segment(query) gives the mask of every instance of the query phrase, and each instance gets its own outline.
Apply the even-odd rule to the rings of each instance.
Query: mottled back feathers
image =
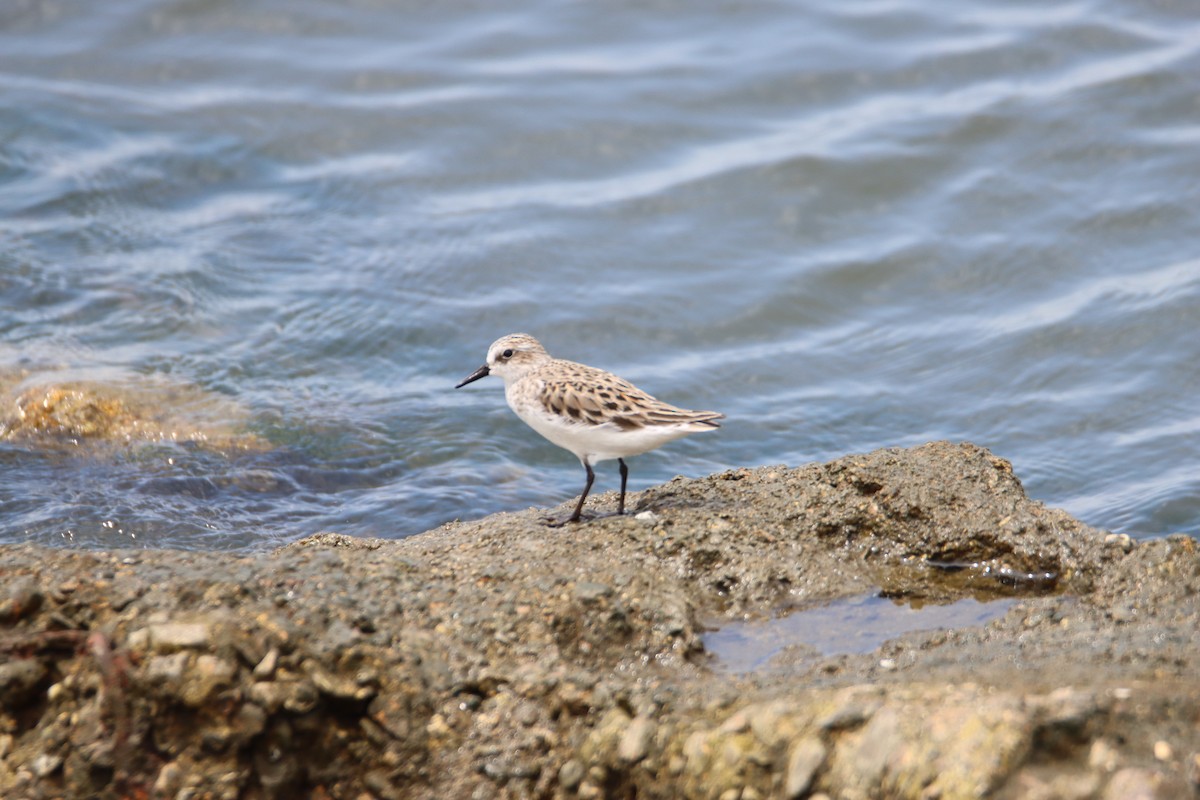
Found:
[[[632,429],[660,425],[672,425],[692,423],[718,427],[722,413],[681,409],[658,400],[625,380],[605,371],[568,361],[553,359],[528,377],[537,379],[536,399],[547,412],[563,417],[567,422],[579,422],[595,425],[611,423],[622,429]]]

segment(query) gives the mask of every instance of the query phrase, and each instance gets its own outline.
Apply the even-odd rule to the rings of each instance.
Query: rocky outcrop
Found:
[[[2,548],[0,600],[0,797],[320,798],[571,797],[740,799],[826,797],[1168,798],[1194,796],[1200,783],[1200,551],[1185,535],[1145,543],[1098,531],[1027,498],[1007,463],[972,445],[933,444],[907,450],[885,450],[819,465],[734,470],[697,480],[677,479],[632,497],[633,514],[549,529],[535,510],[452,524],[403,541],[361,540],[325,533],[264,555]],[[721,668],[704,646],[706,629],[871,592],[914,603],[1009,597],[1008,612],[986,625],[899,635],[870,654],[811,655],[783,669],[740,675]]]

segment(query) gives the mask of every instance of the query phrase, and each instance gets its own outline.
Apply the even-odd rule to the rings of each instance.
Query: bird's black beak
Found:
[[[454,387],[457,389],[489,375],[490,371],[487,363],[479,368],[461,382]]]

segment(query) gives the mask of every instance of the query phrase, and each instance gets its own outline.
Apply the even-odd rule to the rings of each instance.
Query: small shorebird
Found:
[[[621,478],[621,490],[617,513],[623,515],[628,471],[624,457],[642,454],[690,433],[718,428],[722,413],[681,409],[658,400],[618,376],[590,366],[551,357],[535,338],[522,332],[501,337],[489,347],[486,363],[454,387],[459,388],[494,373],[504,380],[507,404],[522,420],[549,441],[575,454],[586,469],[586,484],[571,517],[564,522],[578,522],[595,476],[591,465],[604,460],[618,459]]]

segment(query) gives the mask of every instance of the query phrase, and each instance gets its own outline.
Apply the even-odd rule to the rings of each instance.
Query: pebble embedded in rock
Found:
[[[326,670],[319,664],[313,660],[307,660],[304,665],[315,687],[322,693],[335,698],[347,700],[363,701],[368,700],[374,696],[376,692],[372,687],[359,685],[355,679],[341,676]]]
[[[219,691],[232,685],[237,669],[235,664],[210,654],[202,654],[196,658],[191,670],[184,677],[179,692],[179,698],[185,705],[195,708],[201,707]]]
[[[153,785],[153,792],[156,797],[175,797],[186,775],[185,769],[176,762],[172,761],[163,765],[158,774]]]
[[[585,603],[595,602],[603,598],[613,595],[613,588],[603,583],[583,581],[576,584],[574,592],[576,598]]]
[[[316,707],[319,701],[319,694],[314,685],[305,681],[299,681],[280,685],[283,690],[282,706],[285,710],[298,715],[308,714]]]
[[[1109,773],[1114,772],[1118,764],[1118,753],[1116,748],[1105,739],[1094,740],[1089,750],[1088,759],[1089,766]]]
[[[1169,800],[1185,797],[1184,788],[1181,781],[1172,780],[1159,771],[1144,768],[1130,767],[1117,771],[1109,781],[1102,796],[1103,800]]]
[[[646,757],[657,726],[651,718],[644,716],[638,716],[631,720],[620,740],[618,745],[617,756],[623,761],[631,764],[640,761]]]
[[[561,765],[558,773],[559,785],[565,790],[570,791],[579,786],[582,781],[585,774],[584,766],[577,759],[569,759]]]
[[[145,628],[137,630],[129,636],[128,645],[132,650],[143,650],[151,648],[158,652],[169,652],[180,649],[198,649],[207,647],[212,638],[212,631],[209,625],[202,623],[177,623],[153,624]]]
[[[61,756],[49,754],[43,754],[36,757],[30,765],[35,775],[41,778],[47,777],[58,770],[64,761]]]
[[[789,754],[785,773],[784,796],[790,800],[796,800],[804,796],[812,784],[813,779],[827,757],[827,749],[818,737],[808,736],[794,744]]]
[[[269,680],[274,676],[280,654],[279,649],[273,646],[254,668],[253,675],[256,680]]]
[[[1133,549],[1136,543],[1128,534],[1120,533],[1110,533],[1105,537],[1104,544],[1115,547],[1125,553],[1130,553]]]
[[[189,654],[184,651],[170,655],[153,656],[146,664],[144,671],[146,679],[154,683],[176,686],[182,681],[188,662]]]
[[[250,700],[264,709],[269,713],[273,713],[278,710],[289,695],[288,685],[275,682],[264,681],[252,683],[246,694]]]

